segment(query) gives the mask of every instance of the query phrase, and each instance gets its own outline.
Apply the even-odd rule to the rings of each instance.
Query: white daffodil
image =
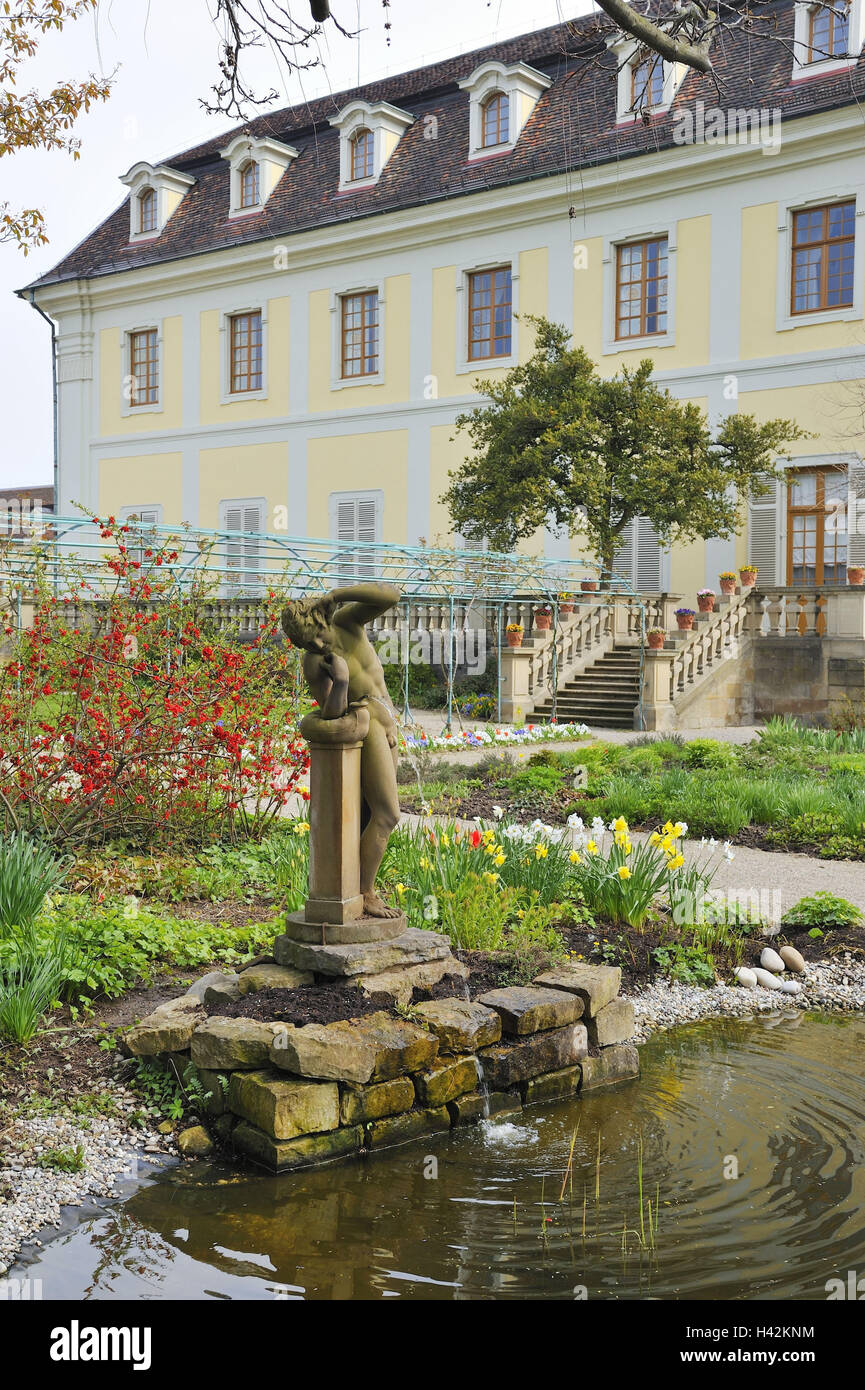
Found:
[[[504,811],[502,807],[495,804],[492,809],[496,820],[501,820],[504,815]]]

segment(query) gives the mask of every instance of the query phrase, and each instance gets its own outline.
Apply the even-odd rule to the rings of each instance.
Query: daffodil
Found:
[[[441,843],[444,848],[448,848],[450,844],[450,841],[447,833],[442,833],[441,838]]]
[[[595,841],[590,839],[587,842],[585,847],[588,854],[592,855],[596,855],[600,852]]]
[[[504,864],[506,858],[505,854],[501,852],[495,856],[494,861],[495,865],[499,867]]]
[[[535,847],[535,855],[537,861],[547,857],[548,853],[548,847],[542,843],[538,843]]]
[[[628,824],[626,820],[623,816],[619,816],[613,823],[612,829],[615,831],[628,831]]]
[[[420,867],[424,870],[427,870],[429,867],[429,860],[425,856],[420,858],[419,863]]]
[[[582,863],[581,856],[576,850],[572,850],[569,855],[569,859],[572,864]]]
[[[397,893],[401,896],[407,891],[405,885],[401,883],[398,883],[395,885]]]
[[[495,838],[495,833],[492,829],[488,829],[483,832],[483,840],[486,845],[491,844]]]
[[[618,872],[619,879],[625,880],[631,878],[631,871],[629,867],[625,865],[619,867]]]
[[[485,872],[483,876],[484,880],[489,884],[494,885],[498,881],[500,876],[496,873],[490,872]]]
[[[657,847],[661,842],[662,837],[659,832],[655,831],[650,836],[649,841],[650,845]]]

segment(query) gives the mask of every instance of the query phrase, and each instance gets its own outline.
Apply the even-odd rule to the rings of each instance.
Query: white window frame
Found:
[[[865,303],[865,182],[858,185],[842,187],[834,186],[806,198],[790,199],[779,202],[776,308],[776,331],[784,332],[814,324],[862,320]],[[854,268],[853,303],[848,306],[795,314],[791,313],[793,244],[793,216],[795,212],[829,204],[846,202],[855,199],[854,230]]]
[[[524,63],[507,64],[491,59],[477,67],[468,78],[459,82],[458,86],[469,93],[470,102],[469,123],[469,160],[488,157],[513,150],[540,97],[552,84],[552,78]],[[484,146],[483,141],[483,103],[495,92],[500,92],[509,99],[508,140],[494,146]],[[522,122],[520,118],[520,96],[531,102],[531,109],[525,106]]]
[[[123,418],[136,418],[146,415],[164,413],[164,346],[162,320],[140,322],[121,330],[122,375],[121,380],[121,414]],[[134,333],[155,331],[157,335],[158,398],[156,403],[133,406],[127,397],[125,385],[132,375],[131,364],[131,340]]]
[[[487,258],[482,261],[461,266],[457,269],[456,288],[457,311],[456,316],[456,375],[462,375],[501,369],[510,369],[518,364],[519,253],[513,252]],[[510,265],[512,289],[511,324],[511,352],[509,356],[489,359],[469,359],[469,275],[495,270]]]
[[[250,217],[261,213],[286,170],[300,152],[294,147],[268,138],[239,134],[219,154],[229,165],[229,219]],[[241,170],[250,161],[258,164],[258,202],[251,206],[243,206],[241,202]]]
[[[357,99],[348,104],[328,123],[339,130],[340,174],[338,193],[360,191],[375,185],[405,130],[414,123],[415,117],[384,101],[370,103]],[[373,175],[357,179],[352,179],[352,138],[361,129],[370,130],[373,136]],[[393,137],[393,148],[386,150],[386,137]]]
[[[685,64],[669,62],[665,59],[660,59],[663,65],[662,102],[652,105],[644,105],[638,108],[632,107],[632,65],[646,45],[628,36],[624,36],[620,31],[607,40],[607,45],[615,54],[618,66],[617,77],[617,125],[641,120],[643,114],[655,115],[668,111],[672,105],[687,70]]]
[[[609,355],[638,350],[642,351],[675,346],[676,299],[677,223],[672,221],[666,224],[653,223],[614,237],[605,236],[603,243],[603,263],[605,280],[602,355]],[[618,247],[633,243],[666,237],[668,243],[667,328],[665,333],[625,339],[616,338],[616,312]]]
[[[220,319],[220,361],[221,365],[220,404],[232,404],[252,400],[266,400],[268,396],[268,325],[266,304],[261,302],[256,304],[248,304],[223,310]],[[262,334],[261,351],[262,357],[262,387],[255,391],[231,392],[231,337],[230,320],[237,315],[259,313],[261,316]]]
[[[330,388],[335,391],[350,387],[360,387],[382,385],[385,381],[385,348],[386,302],[384,279],[347,284],[331,290],[330,297],[331,331],[331,365]],[[342,378],[342,301],[346,296],[375,292],[378,297],[379,325],[378,373],[356,377]]]
[[[129,244],[150,243],[158,238],[188,190],[197,182],[194,178],[164,165],[154,166],[142,160],[121,177],[121,181],[129,190]],[[147,188],[152,188],[156,195],[157,226],[155,230],[143,232],[139,230],[139,195]]]
[[[852,0],[849,8],[848,57],[827,57],[811,63],[808,59],[810,44],[810,14],[815,5],[801,0],[795,7],[793,50],[792,81],[839,73],[855,67],[865,39],[865,0]]]

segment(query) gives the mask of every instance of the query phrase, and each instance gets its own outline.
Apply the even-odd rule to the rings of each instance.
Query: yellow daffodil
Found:
[[[569,858],[570,862],[574,864],[581,863],[581,856],[575,849],[570,852]]]
[[[429,861],[425,856],[420,858],[419,863],[421,868],[425,870],[429,868]]]
[[[441,836],[441,843],[444,848],[448,848],[450,844],[449,836],[444,832]]]
[[[661,836],[659,832],[655,831],[650,835],[649,842],[651,845],[656,847],[661,844]]]
[[[628,824],[626,820],[623,816],[619,816],[613,823],[613,827],[614,831],[628,831]]]
[[[535,855],[537,861],[548,856],[548,847],[542,843],[538,843],[535,847]]]
[[[305,821],[298,821],[294,828],[294,833],[299,836],[309,833],[309,823]]]
[[[631,871],[625,864],[617,870],[620,879],[625,880],[631,877]]]
[[[496,855],[494,859],[494,863],[499,867],[504,864],[506,858],[505,854],[500,852]]]
[[[525,914],[524,910],[521,909],[517,911],[517,916],[519,920],[524,919]]]
[[[599,852],[598,847],[594,840],[589,840],[586,844],[586,851],[591,855],[597,855]]]
[[[677,822],[673,829],[673,833],[676,838],[680,838],[684,834],[685,828],[682,822]]]
[[[489,845],[495,840],[495,834],[492,829],[488,829],[483,832],[483,840],[485,845]]]
[[[407,891],[405,885],[401,883],[396,883],[396,889],[397,893],[401,896]]]
[[[493,885],[498,881],[499,877],[498,873],[485,872],[483,877],[486,882]]]

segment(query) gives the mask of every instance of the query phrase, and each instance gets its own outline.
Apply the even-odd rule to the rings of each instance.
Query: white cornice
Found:
[[[273,264],[275,246],[284,251],[284,270],[300,271],[371,253],[379,254],[446,243],[459,236],[535,224],[560,215],[564,206],[577,200],[575,181],[579,181],[578,212],[593,213],[660,196],[672,196],[744,181],[755,184],[765,177],[846,157],[861,158],[862,118],[857,108],[851,106],[788,122],[780,149],[769,159],[758,146],[686,145],[559,174],[553,174],[368,216],[214,250],[179,259],[36,288],[38,304],[56,315],[79,307],[85,284],[92,307],[99,308],[210,288],[214,282],[238,285],[261,276],[264,266]]]

